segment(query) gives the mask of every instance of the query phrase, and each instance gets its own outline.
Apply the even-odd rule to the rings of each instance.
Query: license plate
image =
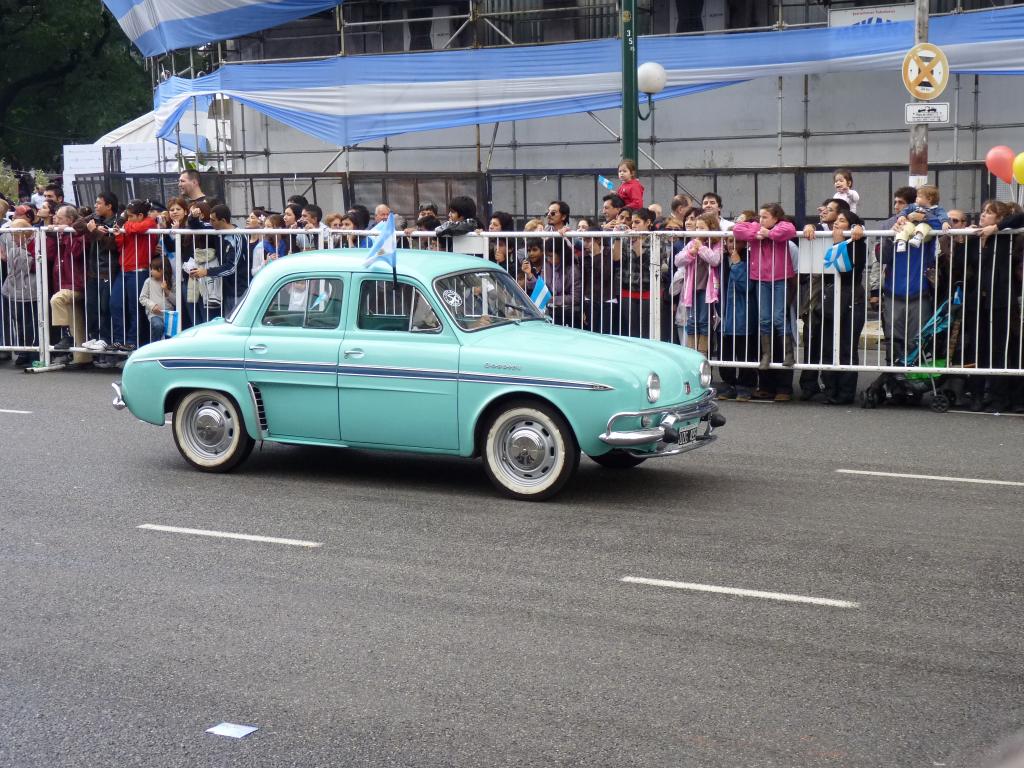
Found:
[[[686,444],[695,440],[697,435],[697,427],[694,427],[679,431],[678,436],[677,444]]]

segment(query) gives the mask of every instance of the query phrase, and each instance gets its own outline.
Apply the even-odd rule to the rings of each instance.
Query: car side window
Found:
[[[312,279],[291,281],[283,286],[275,295],[266,310],[261,321],[261,326],[278,326],[311,329],[334,329],[339,326],[342,312],[343,283],[338,279]]]
[[[364,280],[361,285],[359,295],[358,328],[367,330],[437,333],[441,330],[440,320],[427,300],[414,286],[403,283],[396,284],[389,280]]]

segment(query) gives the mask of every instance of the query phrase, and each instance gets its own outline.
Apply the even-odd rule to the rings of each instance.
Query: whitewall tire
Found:
[[[487,475],[498,490],[511,498],[537,501],[547,499],[559,492],[575,473],[579,463],[580,453],[574,434],[564,419],[555,409],[542,403],[527,401],[514,401],[506,404],[493,414],[484,433],[483,459]]]
[[[172,426],[175,444],[187,462],[197,469],[210,472],[228,472],[246,459],[252,450],[254,442],[247,432],[240,412],[234,400],[223,393],[211,390],[198,390],[189,393],[178,403],[173,412]]]

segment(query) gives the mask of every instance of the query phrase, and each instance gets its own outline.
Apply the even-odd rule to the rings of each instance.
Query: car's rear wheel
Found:
[[[559,492],[574,474],[579,464],[580,452],[574,434],[562,416],[551,407],[541,403],[528,401],[518,401],[506,404],[492,416],[484,434],[483,458],[486,472],[493,484],[506,495],[516,499],[537,501],[547,499]]]
[[[253,449],[254,442],[247,432],[237,405],[231,398],[223,393],[211,390],[198,390],[189,393],[179,401],[174,410],[172,424],[175,444],[186,461],[197,469],[210,472],[228,472],[246,459]]]
[[[590,458],[602,467],[612,469],[627,469],[635,467],[644,462],[646,458],[637,456],[617,450],[614,450],[604,454],[591,456]]]

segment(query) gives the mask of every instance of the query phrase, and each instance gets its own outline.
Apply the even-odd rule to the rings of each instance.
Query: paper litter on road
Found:
[[[210,728],[205,732],[238,739],[242,738],[257,730],[257,727],[224,722],[220,724]]]

